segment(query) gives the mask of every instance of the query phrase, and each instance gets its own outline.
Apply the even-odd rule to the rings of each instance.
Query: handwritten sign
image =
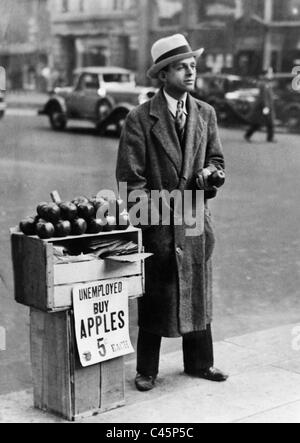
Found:
[[[107,280],[74,287],[73,290],[73,301],[75,322],[75,326],[77,345],[81,363],[83,367],[91,366],[106,361],[132,353],[134,350],[131,343],[129,334],[128,291],[127,282],[124,280]]]

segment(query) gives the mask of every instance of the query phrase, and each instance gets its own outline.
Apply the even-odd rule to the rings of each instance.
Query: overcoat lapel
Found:
[[[204,134],[204,122],[200,115],[200,107],[192,96],[188,95],[188,100],[187,104],[188,114],[185,141],[185,154],[183,163],[182,168],[181,177],[187,180],[190,172],[193,168],[193,163],[196,156],[200,148],[201,144],[201,140]]]
[[[161,89],[154,98],[151,103],[150,115],[155,118],[155,123],[152,129],[153,133],[171,161],[175,167],[179,177],[182,170],[183,155],[178,136],[176,132],[175,125],[168,109],[167,103],[163,95],[163,91]]]

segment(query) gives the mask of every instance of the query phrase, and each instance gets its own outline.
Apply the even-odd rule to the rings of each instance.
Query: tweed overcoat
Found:
[[[145,281],[146,291],[145,296],[139,300],[139,326],[146,331],[165,337],[177,337],[193,332],[204,330],[212,320],[212,267],[211,258],[214,246],[214,237],[209,209],[203,191],[197,191],[196,176],[205,166],[212,170],[224,169],[224,158],[218,131],[215,111],[211,106],[188,95],[187,103],[188,115],[184,147],[180,145],[174,122],[162,90],[150,101],[136,108],[128,115],[120,142],[116,173],[118,183],[126,181],[129,191],[144,191],[150,196],[151,191],[189,190],[194,194],[192,211],[196,210],[195,198],[202,201],[198,202],[201,209],[202,229],[197,236],[187,236],[186,223],[178,226],[174,223],[168,226],[160,225],[142,226],[145,250],[155,255],[146,261]]]

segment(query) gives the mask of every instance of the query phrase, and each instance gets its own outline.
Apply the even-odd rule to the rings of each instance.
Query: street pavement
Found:
[[[299,204],[299,174],[300,162],[299,135],[278,134],[278,144],[265,144],[265,134],[259,132],[251,145],[244,142],[242,131],[223,128],[221,132],[227,164],[227,183],[217,199],[211,203],[217,237],[214,277],[215,304],[214,337],[222,356],[219,366],[225,368],[232,360],[232,354],[226,355],[222,344],[232,337],[238,337],[263,331],[299,323],[300,243]],[[103,188],[116,190],[114,174],[118,140],[112,136],[103,138],[99,137],[92,128],[71,128],[65,133],[52,133],[45,117],[37,117],[32,111],[10,109],[8,115],[0,122],[1,144],[0,173],[0,209],[1,215],[0,238],[0,292],[1,302],[0,325],[6,329],[6,351],[0,352],[0,395],[15,395],[31,388],[28,329],[29,322],[28,309],[14,302],[9,236],[9,228],[16,225],[22,217],[33,214],[38,202],[49,199],[50,192],[57,188],[64,199],[70,199],[79,194],[94,195]],[[180,362],[180,340],[165,340],[162,352],[168,361]],[[131,304],[131,333],[134,346],[136,341],[136,303]],[[134,370],[134,356],[128,360],[131,380]],[[171,374],[180,367],[175,362]],[[272,376],[275,384],[277,369]],[[30,395],[24,397],[29,405]],[[165,367],[166,378],[170,367]],[[292,380],[296,381],[297,375],[293,375]],[[283,384],[282,392],[287,387]]]
[[[118,424],[128,424],[127,429],[130,429],[130,424],[149,423],[167,423],[175,426],[179,424],[230,423],[248,424],[261,423],[300,423],[300,323],[226,339],[215,344],[216,361],[231,375],[226,383],[220,384],[186,376],[182,371],[182,355],[179,351],[163,355],[161,361],[161,369],[156,388],[149,393],[139,393],[134,386],[135,371],[133,361],[126,364],[126,403],[124,407],[95,416],[79,420],[79,423],[94,423],[111,424],[111,430]],[[62,423],[66,420],[33,408],[33,391],[29,390],[0,396],[0,422],[11,423]]]

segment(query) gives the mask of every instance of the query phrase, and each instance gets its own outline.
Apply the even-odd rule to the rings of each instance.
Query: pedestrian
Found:
[[[262,127],[266,127],[267,131],[267,142],[271,143],[275,142],[274,138],[275,132],[275,115],[274,98],[271,81],[272,81],[273,77],[272,73],[270,73],[259,81],[258,85],[259,91],[254,107],[249,118],[250,126],[245,135],[245,140],[251,143],[251,138],[255,132],[259,131]]]
[[[152,50],[153,64],[148,73],[149,78],[160,80],[162,87],[150,101],[134,109],[127,118],[120,141],[117,166],[117,181],[127,183],[128,191],[144,191],[150,197],[151,191],[191,191],[201,202],[201,216],[204,228],[195,236],[187,236],[185,222],[180,227],[175,224],[142,226],[145,250],[154,254],[146,263],[145,280],[145,296],[138,300],[139,332],[137,350],[137,374],[135,382],[138,390],[147,391],[154,388],[159,369],[159,359],[162,337],[183,337],[184,370],[188,375],[219,382],[225,381],[228,377],[214,366],[213,346],[211,326],[212,320],[212,265],[211,258],[214,247],[214,237],[207,198],[215,194],[215,188],[209,184],[209,177],[217,170],[224,170],[224,160],[215,111],[211,106],[190,96],[196,82],[196,64],[204,49],[193,51],[183,35],[177,34],[160,40],[154,44]],[[195,209],[194,199],[191,210]]]

